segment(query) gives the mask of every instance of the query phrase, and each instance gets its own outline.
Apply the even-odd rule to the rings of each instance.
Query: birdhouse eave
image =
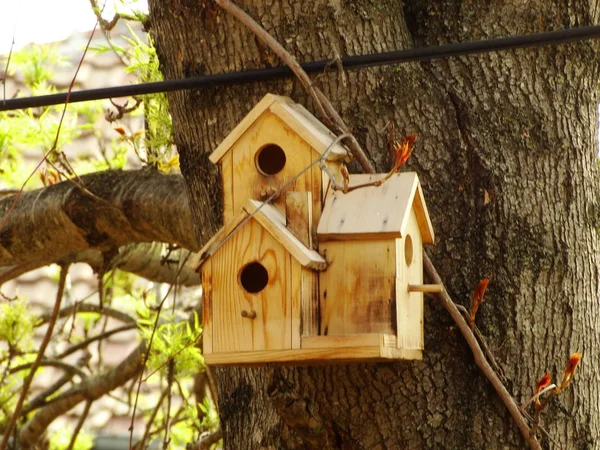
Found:
[[[197,254],[192,258],[190,265],[195,271],[200,271],[202,265],[220,250],[224,241],[239,228],[244,226],[244,221],[254,219],[282,245],[289,254],[293,257],[304,267],[316,270],[325,270],[327,266],[325,259],[317,252],[308,248],[285,227],[285,217],[272,205],[253,200],[249,200],[243,209],[213,236]]]
[[[210,161],[216,164],[234,147],[236,143],[253,124],[257,122],[262,115],[269,112],[275,115],[303,139],[316,151],[322,155],[329,149],[327,160],[335,160],[350,161],[350,154],[346,147],[339,143],[328,149],[336,137],[332,132],[301,105],[289,98],[268,93],[261,100],[242,120],[220,144],[209,157]]]

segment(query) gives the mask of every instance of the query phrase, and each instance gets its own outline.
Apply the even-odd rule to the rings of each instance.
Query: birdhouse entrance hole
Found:
[[[413,260],[413,245],[412,240],[410,235],[407,235],[405,239],[405,247],[404,251],[405,261],[407,266],[410,266]]]
[[[257,169],[264,175],[269,176],[275,175],[283,169],[286,163],[286,154],[280,146],[273,144],[268,144],[257,153],[256,162]]]
[[[257,293],[263,290],[268,285],[268,273],[265,267],[258,262],[252,262],[243,267],[240,273],[239,280],[240,283],[245,290],[250,293]]]

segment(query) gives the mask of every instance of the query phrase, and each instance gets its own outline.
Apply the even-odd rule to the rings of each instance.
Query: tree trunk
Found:
[[[598,351],[598,282],[597,61],[595,41],[473,56],[323,75],[314,78],[366,149],[379,172],[389,169],[391,161],[387,143],[388,125],[394,123],[397,135],[418,133],[418,146],[407,166],[420,176],[438,242],[428,251],[454,300],[468,307],[473,288],[484,275],[493,279],[476,320],[505,373],[508,388],[519,403],[530,397],[537,380],[547,371],[559,379],[570,352],[584,351],[584,358],[574,383],[544,414],[543,424],[560,448],[598,448],[600,429]],[[222,369],[218,371],[221,417],[226,449],[280,448],[415,449],[421,448],[516,449],[526,445],[507,411],[477,367],[459,332],[433,297],[427,297],[424,361],[292,368]],[[540,0],[482,3],[459,1],[336,1],[250,0],[238,2],[301,62],[346,55],[362,54],[590,25],[597,22],[597,3]],[[220,226],[220,196],[218,172],[207,156],[266,92],[288,95],[315,111],[297,80],[287,80],[173,93],[169,98],[183,175],[186,179],[198,241],[205,242]],[[241,24],[209,1],[151,0],[151,29],[166,79],[281,65]]]

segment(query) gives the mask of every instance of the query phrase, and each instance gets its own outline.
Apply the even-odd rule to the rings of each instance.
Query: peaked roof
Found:
[[[370,186],[353,190],[345,194],[340,191],[329,190],[318,227],[317,234],[320,240],[335,239],[354,239],[384,237],[403,237],[406,232],[411,209],[414,208],[424,244],[434,244],[434,233],[424,199],[422,189],[417,174],[413,172],[404,172],[393,175],[380,186]],[[371,182],[384,178],[387,174],[352,174],[350,178],[349,186],[354,186]]]
[[[221,159],[243,135],[264,113],[269,112],[275,115],[293,130],[321,155],[327,150],[336,137],[329,129],[301,105],[296,103],[288,97],[266,94],[261,100],[244,118],[221,143],[209,157],[214,164],[218,163]],[[350,154],[346,147],[338,143],[333,147],[328,155],[327,160],[350,160]]]
[[[251,215],[254,219],[302,265],[315,270],[324,270],[327,266],[325,259],[317,252],[308,248],[287,229],[285,216],[272,205],[249,199],[243,209],[212,237],[210,241],[193,257],[189,264],[196,270],[207,260],[219,251],[224,240],[241,228]]]

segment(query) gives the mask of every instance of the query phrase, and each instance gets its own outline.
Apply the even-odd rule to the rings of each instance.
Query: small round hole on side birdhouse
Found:
[[[241,270],[239,276],[239,281],[242,287],[249,293],[257,293],[263,290],[268,285],[268,273],[265,267],[260,263],[255,261],[244,266]]]
[[[410,235],[407,235],[405,238],[404,252],[405,260],[407,266],[410,266],[413,260],[413,245],[412,240]]]
[[[259,151],[256,156],[256,166],[260,173],[267,176],[275,175],[283,169],[286,163],[286,154],[280,146],[273,144],[268,144]]]

